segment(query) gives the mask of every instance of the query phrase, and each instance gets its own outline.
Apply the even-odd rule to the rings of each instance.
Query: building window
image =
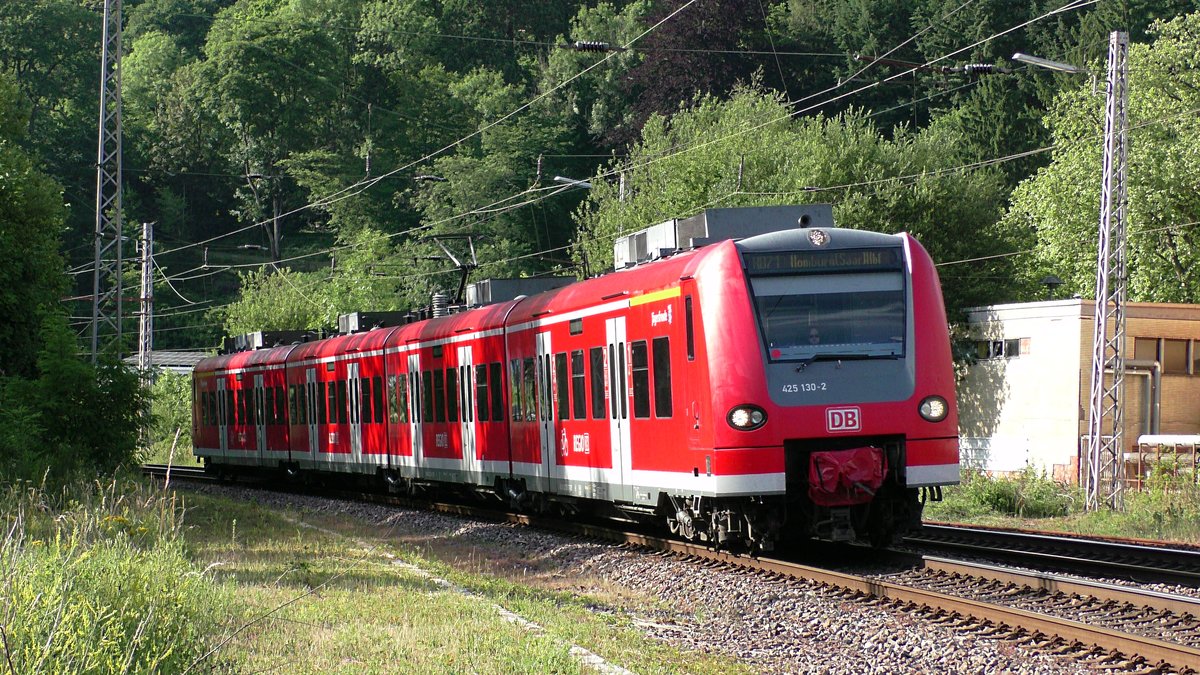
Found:
[[[990,359],[1015,358],[1028,351],[1030,343],[1030,338],[1016,338],[1009,339],[975,340],[975,353],[977,358],[981,360]]]
[[[1134,359],[1139,360],[1154,361],[1158,360],[1158,338],[1134,338]]]
[[[1188,340],[1163,339],[1162,359],[1163,373],[1176,374],[1187,374],[1189,365],[1188,352]]]

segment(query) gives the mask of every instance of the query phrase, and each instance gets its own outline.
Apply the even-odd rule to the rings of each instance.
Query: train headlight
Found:
[[[940,422],[947,416],[949,409],[947,402],[944,398],[935,395],[924,398],[919,407],[919,413],[923,419],[932,422]]]
[[[762,426],[766,420],[766,412],[757,406],[751,405],[741,405],[730,410],[727,416],[728,423],[735,429],[748,431],[756,429]]]

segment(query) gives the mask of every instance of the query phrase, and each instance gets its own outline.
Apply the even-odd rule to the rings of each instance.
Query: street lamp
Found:
[[[1123,508],[1125,464],[1123,442],[1123,397],[1125,366],[1125,307],[1127,291],[1126,236],[1126,159],[1128,144],[1127,100],[1128,56],[1128,33],[1115,30],[1110,36],[1100,213],[1099,219],[1096,288],[1088,437],[1088,465],[1084,483],[1087,508],[1096,510],[1102,503],[1114,508]],[[1077,73],[1086,71],[1075,66],[1017,53],[1012,56],[1014,60],[1062,72]],[[1103,436],[1105,412],[1111,412],[1111,436]],[[1110,387],[1105,385],[1105,374],[1110,369],[1112,374]],[[1111,320],[1114,333],[1109,338],[1108,325]]]
[[[589,182],[560,176],[554,176],[552,180],[559,183],[570,185],[586,189],[591,189],[593,185]]]
[[[1013,54],[1012,60],[1060,72],[1069,73],[1080,73],[1087,72],[1085,69],[1069,64],[1029,55],[1018,52]]]

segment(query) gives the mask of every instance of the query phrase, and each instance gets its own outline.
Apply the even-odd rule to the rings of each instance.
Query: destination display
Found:
[[[891,269],[899,269],[902,261],[900,248],[871,248],[861,249],[781,252],[777,253],[747,253],[744,257],[747,269],[752,274],[802,273],[809,272],[840,272]]]

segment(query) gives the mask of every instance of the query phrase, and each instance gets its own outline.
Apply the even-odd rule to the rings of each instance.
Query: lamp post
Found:
[[[1087,508],[1094,510],[1104,505],[1116,509],[1123,509],[1125,482],[1123,396],[1125,368],[1125,308],[1127,292],[1126,228],[1126,165],[1128,142],[1127,102],[1128,94],[1128,34],[1115,30],[1110,36],[1101,198],[1098,232],[1096,291],[1089,413],[1087,467],[1083,476]],[[1075,73],[1084,71],[1074,66],[1017,53],[1014,60],[1062,72]],[[1106,417],[1110,423],[1110,435],[1103,435]],[[1106,370],[1112,373],[1110,384],[1105,383]]]

